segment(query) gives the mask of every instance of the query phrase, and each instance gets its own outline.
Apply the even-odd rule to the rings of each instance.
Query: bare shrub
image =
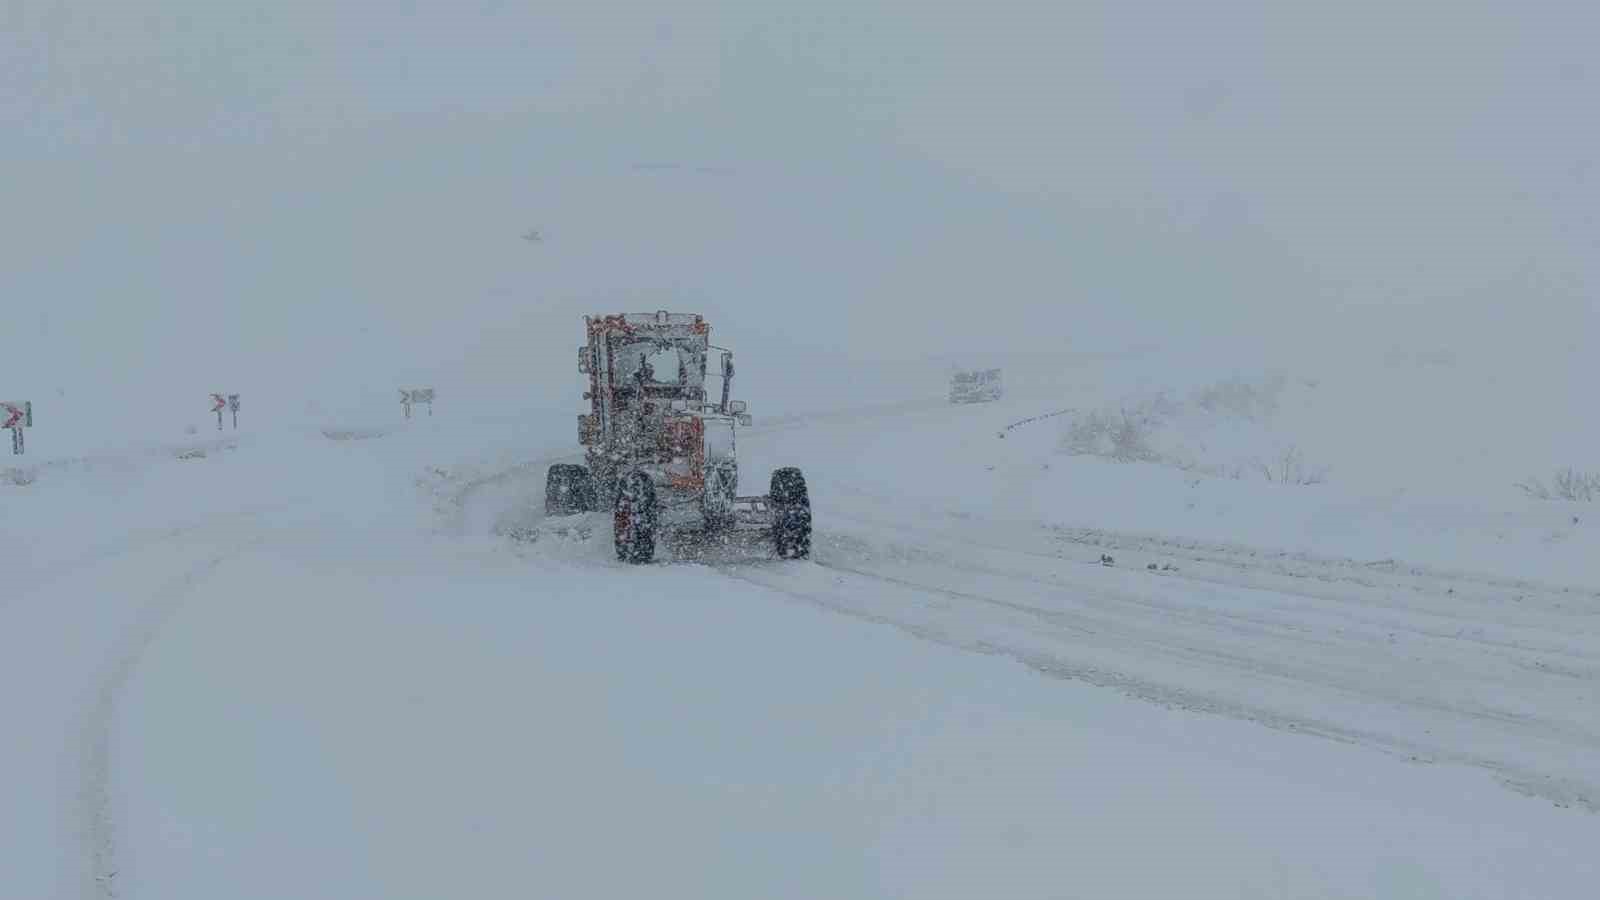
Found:
[[[1151,428],[1151,420],[1141,415],[1122,410],[1118,419],[1113,422],[1110,434],[1113,458],[1124,461],[1147,461],[1155,459],[1157,455],[1150,445]]]
[[[1183,404],[1172,396],[1169,390],[1162,390],[1141,397],[1130,406],[1136,414],[1152,423],[1157,424],[1176,417],[1183,411]]]
[[[1062,439],[1061,446],[1065,452],[1076,455],[1105,455],[1109,453],[1110,445],[1108,436],[1111,424],[1109,415],[1099,411],[1091,411],[1073,419],[1069,422]]]
[[[1256,469],[1270,482],[1281,484],[1304,485],[1312,485],[1324,483],[1329,471],[1328,467],[1314,467],[1306,463],[1303,453],[1297,446],[1290,445],[1279,456],[1269,461],[1255,460]]]
[[[1278,411],[1278,399],[1286,383],[1286,378],[1281,374],[1275,374],[1260,380],[1252,380],[1236,377],[1196,390],[1191,398],[1195,405],[1215,415],[1241,418],[1253,421],[1260,421],[1271,418]]]
[[[1580,502],[1594,502],[1600,499],[1600,471],[1586,472],[1569,467],[1557,471],[1549,487],[1537,478],[1515,485],[1531,498],[1542,500],[1560,500]]]
[[[1119,461],[1156,463],[1204,477],[1240,480],[1258,473],[1272,483],[1311,485],[1326,482],[1330,468],[1308,465],[1300,448],[1292,446],[1270,460],[1244,459],[1229,464],[1205,462],[1175,436],[1162,431],[1170,422],[1184,415],[1186,407],[1165,391],[1139,396],[1119,407],[1074,414],[1063,431],[1058,450],[1071,455],[1086,455]],[[1193,402],[1215,415],[1259,419],[1272,415],[1288,379],[1281,374],[1257,380],[1231,379],[1196,392]],[[1198,451],[1203,455],[1207,449],[1202,441]]]
[[[1073,420],[1068,426],[1062,442],[1063,449],[1070,454],[1100,456],[1122,461],[1153,461],[1159,457],[1149,442],[1155,422],[1148,416],[1136,410],[1123,409],[1116,412],[1092,411]]]

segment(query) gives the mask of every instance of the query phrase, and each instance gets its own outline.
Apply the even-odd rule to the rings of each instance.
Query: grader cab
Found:
[[[730,399],[734,375],[733,353],[710,344],[710,327],[701,316],[662,312],[586,316],[587,341],[578,351],[578,370],[587,376],[590,411],[577,417],[579,442],[584,447],[585,463],[552,465],[547,477],[545,512],[552,516],[611,510],[618,559],[639,564],[653,560],[657,535],[667,531],[697,531],[711,538],[734,530],[766,532],[779,558],[804,558],[810,554],[811,516],[807,485],[799,468],[781,468],[773,473],[767,495],[740,496],[735,430],[752,422],[744,402]]]

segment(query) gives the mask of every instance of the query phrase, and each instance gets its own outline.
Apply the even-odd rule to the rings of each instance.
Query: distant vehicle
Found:
[[[808,489],[800,469],[789,467],[773,471],[767,495],[739,496],[734,427],[752,423],[744,402],[730,399],[734,369],[732,352],[709,345],[710,325],[698,314],[653,313],[586,316],[587,343],[578,348],[579,371],[589,377],[590,412],[578,417],[578,437],[586,452],[585,464],[559,464],[549,468],[545,512],[553,516],[611,510],[618,559],[643,564],[654,559],[656,531],[669,528],[715,536],[737,529],[764,532],[778,558],[804,558],[810,555],[812,523]],[[707,361],[716,353],[719,396],[712,397],[707,384]]]
[[[1003,394],[1002,371],[996,368],[980,370],[963,370],[954,372],[951,377],[949,399],[951,403],[963,403],[986,402],[1000,399]]]

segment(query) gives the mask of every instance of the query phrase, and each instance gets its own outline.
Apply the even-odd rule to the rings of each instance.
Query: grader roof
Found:
[[[625,334],[645,333],[668,335],[709,335],[710,327],[701,315],[660,311],[653,313],[612,314],[608,315],[599,314],[585,317],[588,331],[591,336],[620,333]]]

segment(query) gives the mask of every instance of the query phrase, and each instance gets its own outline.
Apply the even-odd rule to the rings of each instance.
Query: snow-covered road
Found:
[[[55,465],[4,496],[4,566],[15,575],[0,603],[0,698],[6,730],[0,876],[3,897],[873,896],[1578,897],[1594,882],[1600,775],[1600,604],[1596,582],[1541,584],[1498,563],[1472,566],[1423,541],[1413,562],[1339,537],[1338,523],[1267,546],[1268,512],[1168,533],[1137,518],[1152,488],[1127,479],[1133,468],[1072,464],[1051,453],[1044,425],[999,431],[1044,407],[1026,398],[981,408],[924,404],[806,417],[747,434],[745,472],[798,463],[811,479],[819,527],[815,561],[789,564],[746,552],[638,569],[615,563],[605,533],[558,532],[537,513],[545,462],[565,452],[567,418],[284,433],[185,450]],[[1190,484],[1186,501],[1204,510],[1225,502]]]
[[[1199,559],[1146,538],[1098,534],[1088,546],[1133,569],[1109,571],[1086,555],[1081,535],[1017,535],[1009,547],[973,545],[965,536],[842,513],[843,526],[819,543],[816,570],[728,567],[732,576],[957,647],[1007,655],[1043,673],[1116,688],[1141,699],[1379,747],[1412,760],[1471,763],[1489,770],[1515,789],[1593,810],[1600,798],[1595,761],[1600,758],[1600,705],[1593,702],[1600,669],[1594,614],[1580,611],[1593,594],[1529,587],[1496,589],[1467,577],[1430,577],[1413,586],[1360,578],[1355,561],[1299,559],[1289,574],[1266,553],[1236,550]]]
[[[1195,538],[1072,526],[1028,515],[1029,506],[1010,500],[997,508],[987,486],[1018,475],[998,444],[986,452],[1007,409],[930,410],[919,425],[896,425],[880,462],[824,428],[780,445],[815,473],[818,517],[824,524],[813,567],[726,566],[730,576],[952,646],[1008,656],[1046,674],[1112,687],[1144,700],[1367,745],[1416,761],[1463,763],[1482,767],[1516,790],[1593,810],[1600,809],[1600,588],[1477,573],[1389,558],[1369,560]],[[927,499],[924,484],[971,486],[968,498]],[[914,453],[913,448],[963,447],[965,453]]]

